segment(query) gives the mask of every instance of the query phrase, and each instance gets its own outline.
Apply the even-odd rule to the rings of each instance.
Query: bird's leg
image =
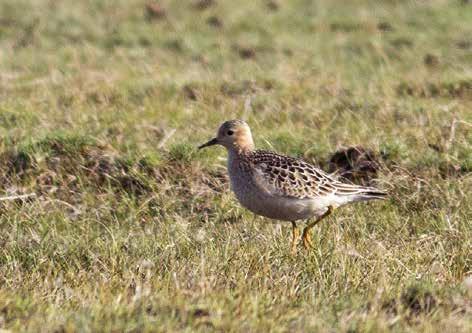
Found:
[[[292,234],[291,251],[292,255],[296,253],[297,240],[299,236],[299,230],[296,224],[296,222],[292,221]]]
[[[311,222],[304,228],[302,236],[303,243],[304,249],[308,249],[314,246],[313,245],[311,239],[311,231],[314,226],[324,218],[331,214],[334,210],[334,207],[330,205],[327,211],[315,220]]]

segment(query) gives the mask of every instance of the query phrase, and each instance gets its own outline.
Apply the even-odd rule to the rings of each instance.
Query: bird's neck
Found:
[[[233,178],[241,174],[241,171],[246,170],[250,161],[250,155],[253,150],[247,150],[236,148],[229,148],[228,151],[228,155],[227,166],[232,184],[233,182]]]
[[[251,135],[242,135],[238,137],[237,137],[230,148],[230,150],[232,150],[239,154],[243,154],[248,153],[254,150],[255,148],[253,140]]]
[[[235,144],[232,146],[228,148],[228,153],[230,157],[230,158],[235,159],[243,158],[244,157],[251,153],[254,149],[254,145],[251,140],[251,144],[241,145]]]

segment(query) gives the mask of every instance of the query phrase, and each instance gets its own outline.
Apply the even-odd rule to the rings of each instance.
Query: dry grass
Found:
[[[121,331],[315,331],[376,332],[383,331],[471,331],[472,218],[472,104],[471,5],[460,1],[407,2],[403,1],[292,1],[244,2],[214,1],[33,1],[0,2],[0,184],[4,196],[35,193],[37,197],[0,202],[0,331]],[[258,146],[302,157],[328,170],[331,154],[345,147],[363,147],[378,159],[375,184],[392,193],[388,202],[345,207],[319,226],[314,237],[315,251],[289,256],[289,226],[255,217],[238,205],[229,190],[222,149],[197,152],[195,146],[213,136],[220,121],[243,117],[251,124]]]

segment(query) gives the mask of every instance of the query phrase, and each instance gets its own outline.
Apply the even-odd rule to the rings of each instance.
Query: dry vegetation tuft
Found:
[[[380,332],[384,331],[465,332],[472,331],[472,104],[471,11],[465,1],[227,1],[72,1],[0,1],[0,192],[16,200],[0,200],[0,331],[90,332],[103,331]],[[390,191],[387,202],[345,207],[319,226],[314,237],[315,251],[289,255],[289,227],[255,216],[240,207],[230,193],[222,148],[197,153],[196,146],[213,136],[220,121],[244,117],[251,125],[258,146],[303,158],[352,181],[372,184]]]

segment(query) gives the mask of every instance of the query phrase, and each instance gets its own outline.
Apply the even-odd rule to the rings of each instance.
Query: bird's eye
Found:
[[[235,133],[231,130],[228,130],[227,133],[228,136],[230,136],[234,134]]]

